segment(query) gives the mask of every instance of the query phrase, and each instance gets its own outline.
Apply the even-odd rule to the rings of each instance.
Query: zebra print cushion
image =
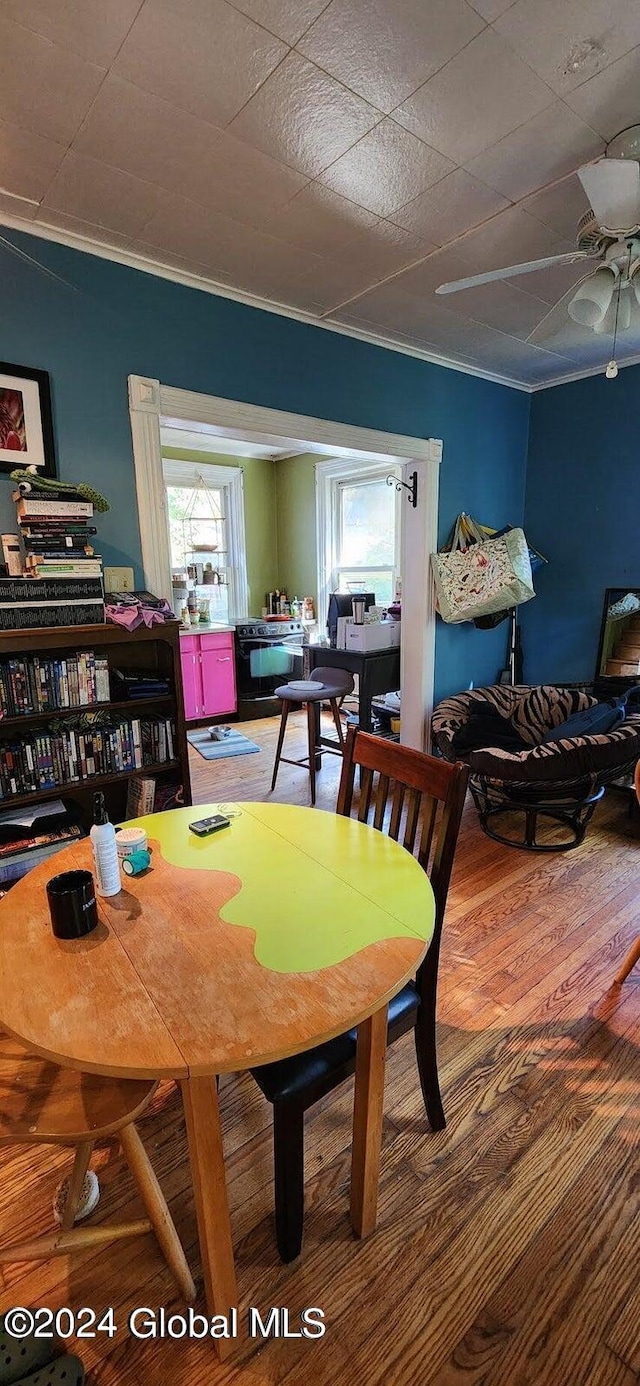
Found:
[[[640,757],[640,720],[630,720],[618,728],[605,734],[564,739],[536,746],[528,751],[512,753],[495,748],[471,752],[468,759],[473,774],[481,774],[502,782],[518,783],[562,782],[610,776],[611,771],[622,767]]]
[[[529,688],[524,696],[517,701],[510,718],[512,724],[525,742],[532,746],[537,746],[548,730],[558,726],[576,713],[591,706],[597,700],[576,689],[545,685]]]
[[[456,732],[467,721],[471,703],[481,698],[496,708],[500,715],[509,720],[524,741],[532,746],[538,744],[545,732],[574,714],[598,701],[580,690],[550,686],[533,687],[524,685],[508,686],[496,685],[465,692],[443,701],[435,709],[432,720],[432,731],[435,742],[445,759],[453,760],[457,758],[451,743]]]

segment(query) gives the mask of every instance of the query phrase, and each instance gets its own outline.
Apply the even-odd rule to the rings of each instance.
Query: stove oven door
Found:
[[[238,643],[236,672],[239,699],[248,699],[272,696],[276,688],[292,679],[301,679],[303,675],[303,650],[299,637],[265,638],[242,638]]]

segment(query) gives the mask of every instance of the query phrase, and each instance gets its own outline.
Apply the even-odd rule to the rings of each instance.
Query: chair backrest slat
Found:
[[[350,727],[346,739],[337,810],[343,816],[351,816],[356,791],[355,772],[359,766],[361,779],[357,815],[361,822],[368,822],[371,812],[374,771],[378,776],[374,805],[373,827],[384,829],[390,782],[394,785],[387,830],[389,835],[403,842],[405,849],[417,854],[419,862],[430,878],[436,905],[435,929],[430,951],[438,952],[444,912],[469,773],[468,767],[460,763],[447,762]]]
[[[396,781],[394,789],[389,827],[388,832],[390,837],[394,840],[398,841],[405,795],[405,787],[400,781]]]
[[[385,775],[378,776],[378,782],[376,790],[373,825],[377,830],[382,830],[386,810],[389,787],[389,778]]]
[[[439,802],[437,798],[432,796],[423,796],[423,817],[418,854],[418,860],[425,870],[429,870],[429,863],[436,825]]]
[[[418,790],[414,788],[410,788],[408,792],[408,796],[403,845],[407,850],[413,853],[415,845],[417,831],[419,823],[420,805],[420,794]]]
[[[358,817],[361,822],[366,822],[368,818],[370,810],[373,784],[373,770],[368,767],[361,769],[360,797]]]

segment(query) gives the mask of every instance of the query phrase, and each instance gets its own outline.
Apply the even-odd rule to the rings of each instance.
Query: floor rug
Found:
[[[208,761],[259,752],[261,748],[233,727],[221,740],[213,740],[210,736],[211,728],[205,728],[187,732],[187,740],[202,757]]]

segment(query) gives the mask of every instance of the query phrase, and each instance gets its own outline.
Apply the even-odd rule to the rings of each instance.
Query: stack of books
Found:
[[[17,811],[8,810],[0,814],[0,886],[4,891],[25,875],[31,869],[73,842],[81,839],[84,835],[73,814],[60,799]]]
[[[43,578],[102,578],[102,558],[94,552],[93,539],[97,531],[91,522],[93,517],[93,503],[84,499],[75,491],[38,488],[36,479],[27,495],[19,488],[13,492],[24,557],[24,576]]]
[[[38,731],[31,730],[21,737],[3,741],[0,747],[0,798],[23,795],[68,784],[89,781],[95,776],[106,776],[173,762],[176,758],[176,737],[175,724],[171,718],[111,718],[104,714],[104,720],[98,725],[74,724],[73,718]]]
[[[92,523],[94,506],[73,490],[50,489],[39,486],[37,476],[26,493],[23,484],[12,493],[16,504],[19,535],[18,567],[22,562],[23,574],[18,576],[10,566],[8,575],[0,578],[0,630],[21,630],[33,628],[105,624],[105,607],[101,557],[95,554],[92,541],[96,531]]]
[[[89,707],[97,703],[108,703],[110,699],[110,684],[107,657],[88,650],[68,655],[64,658],[37,656],[16,657],[0,661],[0,711],[2,716],[12,718],[75,707]]]

